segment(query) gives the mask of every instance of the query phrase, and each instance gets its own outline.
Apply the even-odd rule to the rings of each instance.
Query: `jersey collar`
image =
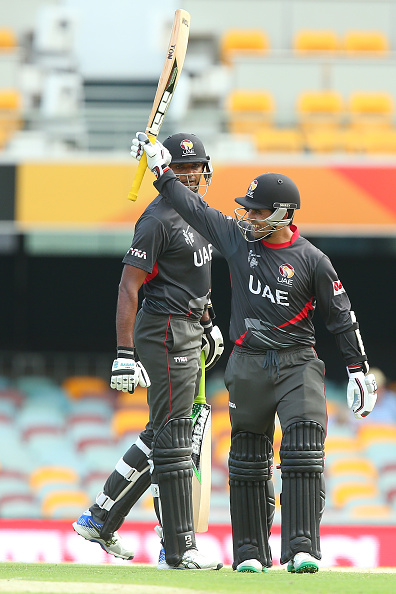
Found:
[[[300,235],[298,228],[294,224],[290,224],[290,229],[292,230],[293,234],[290,240],[290,241],[284,243],[276,244],[270,243],[264,240],[265,239],[261,240],[261,243],[265,246],[271,249],[279,249],[287,247],[293,244],[297,239]]]

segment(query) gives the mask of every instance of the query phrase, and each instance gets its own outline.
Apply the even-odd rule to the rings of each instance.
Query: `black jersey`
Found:
[[[144,298],[142,306],[145,311],[156,314],[166,314],[190,316],[197,319],[201,318],[210,296],[212,245],[187,223],[182,218],[160,194],[147,207],[137,222],[131,247],[123,259],[124,263],[145,270],[148,274],[143,285]]]
[[[315,346],[315,333],[312,319],[317,305],[329,331],[337,336],[354,327],[350,301],[328,257],[299,234],[298,229],[292,224],[293,236],[289,242],[282,244],[272,244],[264,240],[248,243],[239,231],[235,220],[210,207],[199,196],[195,196],[176,179],[171,171],[165,173],[155,184],[187,221],[214,245],[227,260],[231,275],[232,293],[230,331],[230,339],[236,344],[253,350],[278,349],[302,345]],[[365,355],[353,333],[339,346],[346,362],[366,360]]]

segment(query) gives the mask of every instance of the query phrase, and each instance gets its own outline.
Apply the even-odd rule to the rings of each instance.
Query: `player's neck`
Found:
[[[264,237],[264,241],[269,243],[276,244],[286,243],[290,241],[293,235],[293,233],[289,226],[283,228],[276,231],[269,236],[265,238]]]

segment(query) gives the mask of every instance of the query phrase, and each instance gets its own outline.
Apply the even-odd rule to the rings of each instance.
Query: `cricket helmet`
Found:
[[[238,227],[247,241],[258,241],[270,235],[275,231],[291,224],[293,220],[295,210],[300,208],[300,196],[299,191],[295,183],[288,177],[282,174],[270,172],[256,177],[250,184],[245,196],[236,198],[235,201],[242,206],[234,210]],[[252,236],[252,232],[257,231],[257,220],[248,218],[247,215],[249,210],[271,210],[272,214],[260,223],[267,223],[268,228],[261,233],[259,238]]]
[[[187,133],[177,133],[166,138],[166,140],[162,143],[168,150],[172,156],[171,165],[175,164],[190,163],[202,163],[204,166],[203,176],[206,184],[200,184],[200,187],[205,187],[206,189],[204,195],[206,194],[209,184],[210,186],[213,171],[210,158],[206,153],[203,143],[195,134]]]

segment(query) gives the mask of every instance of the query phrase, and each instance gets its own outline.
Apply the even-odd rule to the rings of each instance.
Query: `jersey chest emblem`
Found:
[[[279,266],[279,275],[277,279],[277,282],[282,284],[286,284],[288,286],[292,286],[293,281],[293,277],[295,273],[294,267],[290,264],[289,263],[285,263]]]

